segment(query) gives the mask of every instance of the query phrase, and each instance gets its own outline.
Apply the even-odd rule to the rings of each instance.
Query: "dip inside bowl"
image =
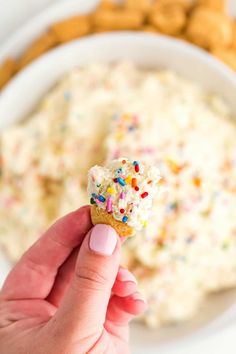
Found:
[[[198,84],[204,89],[223,98],[233,114],[236,114],[236,103],[235,99],[236,81],[235,75],[222,64],[200,50],[182,42],[164,37],[157,37],[149,34],[117,33],[115,34],[97,35],[89,38],[80,40],[61,47],[47,54],[35,62],[17,76],[6,88],[2,93],[0,99],[0,130],[4,130],[8,126],[19,121],[33,111],[40,99],[62,76],[73,68],[83,66],[93,62],[110,63],[122,60],[128,60],[143,68],[168,69]],[[148,354],[154,352],[158,343],[165,344],[180,338],[185,339],[192,334],[211,333],[231,320],[231,316],[236,314],[234,306],[235,291],[231,290],[211,297],[209,302],[205,303],[195,318],[187,323],[170,327],[155,331],[150,331],[139,325],[133,325],[133,345],[135,353],[142,353],[149,348]]]

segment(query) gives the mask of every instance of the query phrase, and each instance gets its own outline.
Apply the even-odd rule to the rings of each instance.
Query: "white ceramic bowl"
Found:
[[[18,121],[32,110],[43,94],[66,72],[74,67],[96,61],[107,62],[122,59],[129,59],[143,67],[169,68],[188,78],[197,82],[206,89],[216,93],[225,98],[232,110],[236,114],[236,102],[235,98],[236,86],[236,75],[225,66],[202,51],[194,47],[179,41],[165,37],[128,32],[98,35],[75,41],[51,51],[36,61],[15,77],[0,95],[0,130],[13,123]],[[201,310],[196,318],[186,324],[157,331],[149,331],[138,325],[134,325],[132,330],[133,348],[134,353],[139,354],[143,353],[152,354],[156,353],[158,348],[176,344],[176,340],[191,340],[216,331],[236,320],[236,305],[234,305],[235,292],[231,291],[211,298]],[[8,266],[4,260],[0,261],[0,268]]]

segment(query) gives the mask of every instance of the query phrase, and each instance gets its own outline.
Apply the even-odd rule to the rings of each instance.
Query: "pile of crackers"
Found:
[[[21,56],[17,58],[7,58],[0,66],[0,91],[14,75],[35,59],[52,48],[75,39],[94,33],[122,30],[129,30],[142,31],[163,34],[175,37],[195,44],[205,49],[220,59],[236,71],[236,21],[227,14],[227,0],[126,0],[117,2],[114,0],[102,0],[99,5],[92,14],[75,16],[55,23],[50,26],[45,33],[35,40]]]

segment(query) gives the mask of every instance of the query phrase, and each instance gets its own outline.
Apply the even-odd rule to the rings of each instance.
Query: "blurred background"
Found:
[[[67,0],[7,0],[9,1],[0,0],[0,45],[7,41],[11,35],[17,32],[17,30],[34,16],[39,14],[42,11],[46,11],[47,7],[56,3],[67,2]],[[206,354],[213,352],[216,354],[232,354],[236,352],[235,330],[236,324],[235,327],[229,327],[223,330],[214,337],[205,338],[193,343],[191,342],[187,343],[185,347],[180,351],[176,351],[176,353],[187,354],[197,354],[201,353]],[[236,0],[228,1],[228,13],[232,14],[236,14]],[[78,2],[84,3],[88,2],[85,0],[78,0]],[[160,349],[160,353],[164,354],[165,352]]]
[[[49,5],[56,3],[63,2],[67,2],[67,0],[10,0],[6,1],[4,0],[0,0],[0,14],[1,18],[0,25],[0,40],[1,42],[27,20],[31,17],[47,7]],[[232,0],[228,2],[228,12],[236,14],[236,0]],[[78,1],[86,3],[86,0],[78,0]]]
[[[0,14],[1,18],[0,25],[0,41],[2,41],[13,32],[21,25],[27,20],[40,11],[44,9],[49,5],[55,3],[62,2],[67,0],[8,0],[10,1],[0,0]],[[87,1],[83,0],[81,1]]]

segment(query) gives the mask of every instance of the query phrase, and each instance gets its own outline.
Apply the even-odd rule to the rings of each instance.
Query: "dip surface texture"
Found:
[[[227,107],[220,99],[169,71],[142,70],[129,63],[120,63],[112,65],[96,64],[73,70],[45,96],[36,111],[21,124],[6,129],[0,136],[1,167],[0,182],[0,244],[15,261],[56,218],[87,203],[86,183],[88,170],[94,165],[100,165],[123,156],[160,167],[162,191],[153,206],[154,214],[147,227],[125,243],[123,251],[123,264],[131,269],[138,278],[140,289],[148,299],[149,308],[143,318],[149,326],[157,326],[190,318],[195,314],[206,294],[236,285],[236,126]]]

